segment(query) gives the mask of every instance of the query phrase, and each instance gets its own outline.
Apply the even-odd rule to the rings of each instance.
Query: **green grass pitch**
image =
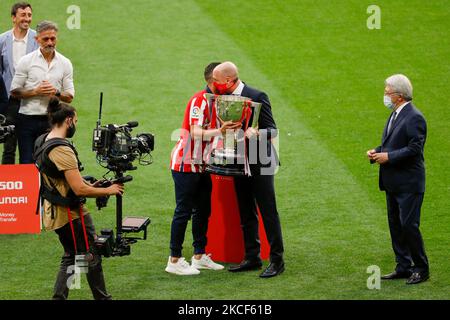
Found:
[[[450,225],[450,177],[448,156],[450,152],[449,57],[450,8],[447,0],[373,1],[364,0],[334,1],[316,0],[290,1],[229,1],[223,2],[200,0],[136,1],[35,0],[33,26],[42,19],[55,20],[60,26],[59,51],[72,60],[75,72],[76,97],[73,103],[78,109],[79,124],[75,141],[87,173],[99,176],[105,172],[96,164],[91,147],[91,135],[97,119],[99,91],[104,91],[104,123],[121,123],[139,119],[140,125],[136,132],[151,131],[157,136],[153,165],[133,171],[134,181],[127,186],[123,209],[126,214],[151,216],[149,239],[132,246],[132,256],[103,260],[107,288],[116,299],[449,299],[450,285],[449,237]],[[240,67],[241,78],[249,84],[266,91],[271,99],[274,117],[280,130],[280,157],[282,165],[276,177],[277,200],[284,234],[286,269],[284,275],[268,280],[259,279],[257,271],[240,274],[206,271],[195,277],[177,277],[164,272],[169,250],[170,224],[175,203],[173,188],[169,167],[172,131],[180,126],[185,106],[191,95],[203,87],[202,73],[205,64],[217,60],[232,60]],[[378,169],[368,164],[364,152],[380,143],[382,129],[389,114],[382,102],[385,77],[395,73],[405,73],[414,85],[414,102],[428,120],[428,138],[426,146],[427,188],[423,207],[421,228],[430,262],[431,280],[416,286],[406,286],[403,281],[383,282],[380,291],[366,288],[367,266],[378,265],[384,273],[394,268],[394,258],[390,243],[384,196],[377,188]],[[51,297],[62,249],[55,234],[50,232],[39,235],[0,236],[0,299],[47,299]],[[114,201],[99,214],[91,199],[89,204],[97,229],[114,226]],[[66,29],[67,7],[73,3],[81,7],[81,30]],[[369,15],[366,11],[371,3],[381,7],[381,30],[369,30],[365,24]],[[8,13],[13,0],[0,2],[0,31],[11,27]],[[92,299],[87,283],[83,277],[81,290],[72,290],[70,299]],[[190,225],[183,250],[187,259],[192,256]]]

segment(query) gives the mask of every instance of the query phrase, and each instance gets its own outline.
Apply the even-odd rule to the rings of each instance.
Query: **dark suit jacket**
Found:
[[[424,193],[425,187],[424,146],[425,145],[427,129],[425,118],[419,110],[414,107],[412,103],[408,103],[399,114],[389,134],[387,132],[390,116],[384,129],[381,146],[376,148],[376,152],[388,152],[389,162],[380,166],[379,183],[380,189],[392,193]]]
[[[8,97],[4,81],[2,76],[0,73],[0,114],[5,114],[8,103]]]
[[[258,143],[258,154],[256,163],[252,163],[250,158],[250,168],[252,175],[266,174],[274,174],[279,164],[278,156],[274,147],[270,139],[277,137],[277,128],[272,114],[271,105],[267,94],[245,84],[245,85],[241,94],[242,96],[250,98],[252,101],[261,103],[262,105],[259,117],[258,124],[260,135],[259,137],[260,141],[266,141],[265,148],[267,149],[260,152]],[[250,122],[253,121],[253,115]]]

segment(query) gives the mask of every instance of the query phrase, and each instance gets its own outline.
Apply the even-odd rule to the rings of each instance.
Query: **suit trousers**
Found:
[[[428,260],[425,251],[424,244],[420,230],[419,231],[421,206],[423,201],[424,193],[392,193],[386,192],[388,219],[393,249],[395,254],[397,263],[396,270],[400,272],[410,271],[422,273],[427,273],[429,270]]]
[[[248,177],[235,177],[235,188],[240,212],[241,226],[243,231],[245,250],[245,259],[255,261],[260,260],[259,224],[258,219],[257,206],[259,208],[270,247],[270,261],[275,263],[282,262],[284,249],[282,235],[281,225],[276,205],[274,182],[274,175],[256,175]]]

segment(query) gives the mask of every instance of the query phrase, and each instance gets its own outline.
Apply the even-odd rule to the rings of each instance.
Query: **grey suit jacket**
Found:
[[[12,30],[10,30],[0,35],[0,73],[3,77],[8,95],[10,95],[10,91],[11,83],[13,79],[15,71],[14,69],[12,48],[13,42],[13,35]],[[34,30],[30,29],[28,34],[28,38],[26,54],[30,53],[40,48],[35,39],[36,32]]]

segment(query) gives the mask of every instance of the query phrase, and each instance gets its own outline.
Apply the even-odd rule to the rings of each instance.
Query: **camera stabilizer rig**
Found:
[[[129,175],[123,176],[126,171],[138,169],[131,163],[138,158],[140,165],[148,165],[152,163],[151,152],[154,148],[154,136],[150,133],[145,133],[139,134],[133,138],[131,134],[132,128],[138,127],[138,122],[133,121],[123,125],[110,124],[105,126],[101,126],[101,122],[103,98],[103,92],[100,95],[100,103],[99,118],[93,133],[93,149],[96,153],[97,160],[100,165],[109,170],[105,175],[99,187],[107,187],[115,183],[126,183],[132,181],[133,177]],[[115,256],[122,256],[130,254],[130,245],[135,243],[139,240],[146,240],[147,236],[147,228],[151,220],[147,217],[125,217],[123,220],[123,209],[122,211],[123,197],[120,195],[116,195],[116,238],[112,229],[106,229],[102,230],[96,241],[96,246],[100,254],[106,257]],[[109,197],[102,197],[97,199],[96,203],[99,210],[107,205]],[[143,237],[132,237],[126,236],[130,233],[140,233],[143,232]],[[114,172],[114,178],[104,178],[110,172]],[[96,182],[94,178],[90,177],[90,182]]]

